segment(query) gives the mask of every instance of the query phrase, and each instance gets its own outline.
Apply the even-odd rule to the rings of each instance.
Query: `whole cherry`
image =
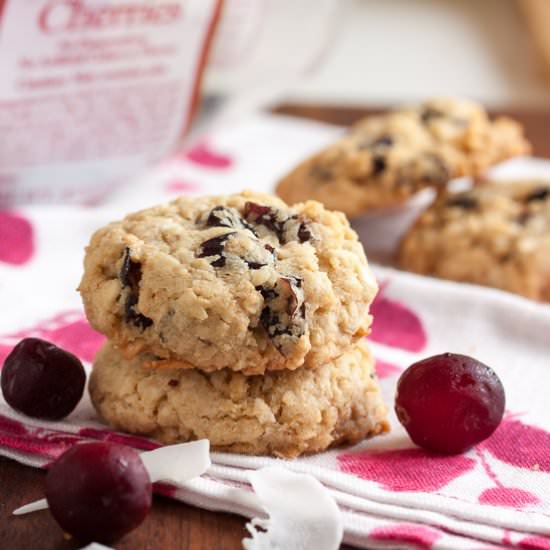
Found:
[[[7,403],[16,410],[32,417],[54,420],[61,419],[73,411],[82,397],[85,385],[86,375],[82,364],[77,357],[47,341],[37,338],[24,338],[13,349],[7,357],[1,372],[0,383],[3,396]]]
[[[395,410],[398,418],[415,444],[432,451],[448,454],[461,453],[489,437],[501,422],[505,407],[505,395],[503,386],[497,375],[490,367],[471,357],[452,353],[444,353],[417,362],[404,371],[398,381],[395,402]]]
[[[57,459],[48,472],[46,479],[45,493],[51,513],[62,528],[81,542],[112,543],[141,524],[150,510],[152,501],[152,483],[138,452],[128,447],[107,442],[77,443]]]

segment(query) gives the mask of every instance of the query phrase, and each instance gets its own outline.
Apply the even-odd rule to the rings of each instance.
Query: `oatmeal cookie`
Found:
[[[400,246],[399,261],[403,268],[415,272],[460,281],[475,283],[507,290],[533,299],[550,301],[550,182],[523,181],[519,182],[489,182],[474,189],[459,193],[445,193],[429,208],[422,215],[404,238]]]
[[[364,343],[357,344],[339,358],[316,369],[301,368],[293,371],[286,370],[251,376],[225,369],[212,373],[180,368],[151,369],[140,355],[129,361],[111,344],[107,343],[96,357],[89,385],[90,395],[99,414],[115,428],[156,438],[165,444],[207,438],[215,450],[249,454],[294,457],[304,453],[318,452],[337,444],[346,442],[355,443],[366,437],[389,431],[385,409],[374,372],[373,359]]]
[[[268,195],[246,192],[229,196],[194,198],[182,197],[172,202],[132,214],[97,231],[87,249],[84,274],[80,288],[87,316],[94,328],[108,337],[130,358],[143,351],[149,352],[152,365],[167,367],[172,362],[180,367],[199,368],[205,371],[227,368],[256,375],[272,369],[294,369],[302,366],[317,367],[342,354],[349,346],[368,333],[370,324],[369,307],[377,291],[377,285],[367,263],[362,247],[344,215],[325,210],[321,204],[312,201],[290,208],[279,199]]]
[[[382,115],[370,116],[356,123],[348,134],[332,145],[300,164],[278,183],[277,194],[290,204],[310,199],[318,200],[328,208],[342,211],[351,217],[357,216],[372,208],[394,206],[405,201],[418,191],[427,187],[444,188],[450,179],[462,176],[477,176],[493,165],[510,157],[527,153],[531,150],[519,124],[509,118],[501,117],[491,121],[483,108],[478,104],[464,100],[448,99],[433,99],[417,106],[401,108]]]

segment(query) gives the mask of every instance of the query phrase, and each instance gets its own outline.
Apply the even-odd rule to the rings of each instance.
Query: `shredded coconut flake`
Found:
[[[13,515],[22,515],[33,512],[48,509],[48,504],[46,499],[42,499],[35,501],[22,506],[13,511]]]
[[[211,465],[209,450],[209,441],[205,439],[197,441],[161,447],[152,451],[143,452],[140,456],[148,472],[152,482],[163,481],[177,484],[181,484],[206,472]]]
[[[249,477],[253,488],[269,518],[253,518],[246,526],[252,538],[243,539],[244,550],[300,550],[312,548],[319,550],[334,550],[340,547],[343,535],[343,524],[341,514],[334,500],[325,487],[311,475],[294,473],[281,467],[269,467],[250,472]]]

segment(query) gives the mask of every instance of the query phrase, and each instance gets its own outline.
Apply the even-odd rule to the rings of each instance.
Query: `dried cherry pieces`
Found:
[[[304,295],[302,288],[302,279],[292,276],[279,278],[274,289],[262,287],[256,287],[264,299],[264,306],[260,315],[260,323],[276,348],[282,355],[286,355],[290,350],[294,341],[299,338],[305,333],[306,327]]]
[[[129,294],[125,303],[125,321],[130,322],[143,331],[145,329],[153,324],[153,320],[140,313],[136,310],[136,306],[138,302],[138,296],[135,294]]]
[[[518,216],[516,220],[517,223],[521,225],[525,225],[529,222],[532,217],[532,213],[531,213],[526,210],[523,210]]]
[[[269,264],[253,261],[248,260],[244,257],[243,260],[247,265],[247,267],[251,270],[257,270]]]
[[[426,168],[424,175],[425,180],[431,183],[443,185],[447,183],[451,176],[449,169],[443,158],[435,154],[428,153],[423,157]]]
[[[282,211],[274,209],[270,207],[251,202],[246,202],[244,210],[244,215],[247,220],[252,223],[263,226],[274,233],[281,244],[285,244],[291,241],[296,241],[303,243],[311,240],[313,236],[310,228],[306,220],[296,214],[287,217]]]
[[[371,147],[375,148],[382,147],[390,147],[394,144],[394,140],[391,136],[387,135],[382,136],[371,143]]]
[[[431,451],[448,454],[461,453],[489,437],[498,426],[503,416],[505,404],[505,395],[501,381],[491,368],[471,357],[459,354],[445,353],[417,362],[404,371],[398,382],[395,403],[395,410],[398,418],[416,444]]]
[[[142,276],[141,263],[132,260],[130,248],[126,248],[124,254],[121,270],[119,276],[123,288],[128,288],[128,292],[124,304],[124,315],[126,322],[131,323],[143,330],[152,325],[153,321],[138,311],[136,307],[139,300],[139,286]]]
[[[239,226],[240,217],[234,210],[221,206],[216,206],[210,211],[205,224],[209,227],[228,227],[230,228]]]
[[[424,124],[428,123],[432,120],[445,117],[445,114],[441,111],[432,107],[425,107],[420,114],[421,119]]]
[[[257,225],[262,225],[276,234],[279,241],[281,241],[285,223],[278,220],[277,212],[270,207],[248,201],[245,203],[244,214],[246,220]]]
[[[124,251],[124,255],[120,272],[119,277],[123,287],[130,287],[132,290],[137,288],[141,279],[141,265],[137,262],[133,261],[131,257],[131,251],[127,246]]]
[[[260,223],[257,221],[266,216],[270,217],[273,216],[273,211],[270,207],[256,203],[248,201],[245,203],[244,214],[248,221],[249,220],[258,223]]]
[[[81,362],[77,357],[47,341],[37,338],[25,338],[16,345],[6,359],[1,374],[1,389],[5,400],[14,409],[32,417],[54,420],[63,418],[72,412],[79,402],[83,394],[86,379],[86,375]]]
[[[384,156],[380,155],[375,155],[373,158],[373,173],[374,175],[378,175],[382,173],[386,168],[387,166],[386,158]]]
[[[210,263],[214,267],[221,267],[225,266],[226,260],[224,253],[224,249],[225,243],[231,236],[235,235],[235,232],[229,232],[209,239],[200,245],[200,251],[198,255],[199,258],[214,256],[220,256],[215,260]]]
[[[374,140],[366,142],[361,142],[358,146],[360,150],[372,150],[387,149],[394,145],[394,140],[392,136],[388,135],[382,135],[382,136]]]
[[[58,458],[50,469],[46,477],[45,492],[50,511],[63,530],[82,542],[98,542],[106,544],[112,543],[141,524],[151,507],[152,497],[152,486],[149,476],[139,455],[135,450],[121,445],[105,442],[77,443]]]
[[[301,222],[299,227],[298,230],[297,234],[299,242],[302,243],[307,242],[312,239],[312,234],[308,226],[305,222]]]
[[[452,198],[447,201],[447,207],[457,207],[461,208],[465,210],[475,210],[478,206],[478,201],[473,197],[466,195],[460,195]]]
[[[241,229],[246,229],[252,232],[256,237],[257,235],[253,227],[244,220],[241,217],[237,211],[231,208],[220,206],[215,206],[210,212],[205,223],[209,227],[224,227]]]
[[[256,290],[260,293],[265,300],[271,300],[275,299],[278,295],[278,294],[274,289],[265,287],[260,285],[261,286],[256,286],[255,289]]]
[[[546,200],[550,195],[550,188],[546,187],[540,187],[529,193],[524,202],[530,203],[529,202]]]

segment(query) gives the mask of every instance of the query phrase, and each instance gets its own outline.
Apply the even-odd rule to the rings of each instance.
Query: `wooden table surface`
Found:
[[[205,511],[163,498],[156,498],[151,512],[143,524],[116,544],[117,550],[232,550],[242,548],[241,541],[246,535],[245,520],[235,515]],[[0,457],[0,548],[4,550],[69,550],[79,548],[73,541],[67,540],[48,512],[38,512],[20,517],[12,517],[11,512],[18,506],[43,497],[42,486],[45,474]],[[530,111],[510,110],[505,112],[514,116],[524,124],[528,136],[534,145],[536,156],[550,157],[550,107],[548,111]],[[306,117],[342,125],[348,124],[362,116],[376,110],[370,109],[283,105],[274,112]]]

